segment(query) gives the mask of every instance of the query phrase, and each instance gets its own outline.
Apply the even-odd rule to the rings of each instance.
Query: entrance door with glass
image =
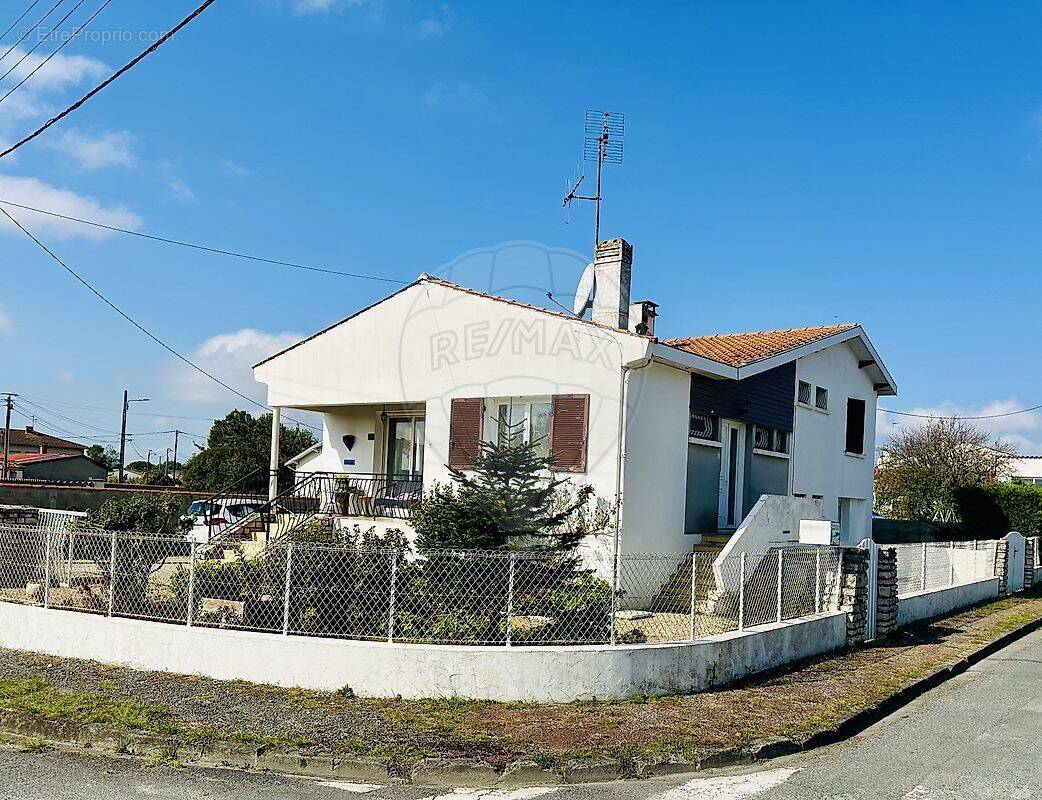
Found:
[[[719,491],[718,528],[735,528],[741,522],[744,474],[745,424],[730,420],[720,420],[722,446]]]
[[[391,417],[387,423],[387,448],[386,471],[390,476],[421,476],[423,471],[425,417]]]

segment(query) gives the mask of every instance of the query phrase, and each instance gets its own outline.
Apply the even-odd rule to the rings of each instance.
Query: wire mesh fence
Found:
[[[995,576],[997,541],[968,541],[964,542],[932,542],[892,545],[897,555],[897,582],[898,598],[971,583]]]
[[[554,552],[363,549],[307,542],[278,542],[258,553],[226,548],[210,550],[182,538],[102,531],[80,525],[52,526],[0,526],[0,600],[78,611],[200,627],[216,627],[296,635],[408,643],[502,646],[662,643],[692,641],[731,631],[838,610],[842,549],[831,547],[777,549],[722,558],[713,553],[623,554],[617,558]]]

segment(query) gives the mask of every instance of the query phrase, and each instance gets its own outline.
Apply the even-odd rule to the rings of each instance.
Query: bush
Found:
[[[186,503],[182,496],[160,492],[138,492],[122,497],[118,497],[105,501],[92,516],[92,521],[105,530],[124,532],[138,532],[165,535],[180,535],[186,532],[192,523],[184,517]]]
[[[1011,531],[1016,531],[1027,537],[1042,536],[1042,487],[1031,485],[1000,482],[977,486],[962,487],[955,492],[957,510],[965,528],[977,538],[998,538]]]

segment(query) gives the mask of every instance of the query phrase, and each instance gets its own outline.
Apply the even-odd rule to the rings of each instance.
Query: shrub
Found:
[[[106,500],[92,516],[92,521],[105,530],[125,532],[142,532],[165,535],[179,535],[185,533],[191,525],[190,521],[184,518],[186,504],[181,496],[159,492],[138,492],[125,496]]]
[[[1017,531],[1027,537],[1042,535],[1042,487],[1031,485],[1001,482],[983,485],[962,487],[956,491],[956,503],[959,515],[966,529],[978,538],[998,538],[1011,531]]]

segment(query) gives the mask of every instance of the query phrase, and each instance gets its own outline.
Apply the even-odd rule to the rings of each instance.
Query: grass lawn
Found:
[[[935,622],[903,630],[879,645],[856,650],[723,689],[691,695],[621,701],[548,704],[476,702],[450,698],[425,701],[359,699],[346,686],[341,692],[316,692],[161,673],[150,673],[17,651],[0,650],[0,708],[74,722],[100,722],[125,730],[172,734],[187,741],[216,740],[299,749],[303,752],[333,752],[390,757],[404,766],[423,757],[478,758],[498,768],[517,760],[530,760],[547,767],[578,760],[614,757],[636,766],[670,758],[699,759],[718,751],[782,737],[803,738],[833,725],[1014,628],[1042,616],[1042,594],[1037,593],[996,601]]]

